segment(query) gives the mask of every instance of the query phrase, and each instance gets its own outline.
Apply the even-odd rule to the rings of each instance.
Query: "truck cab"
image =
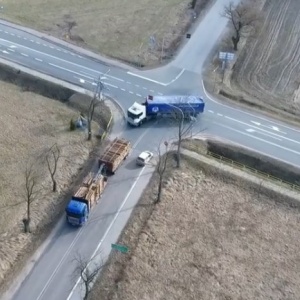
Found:
[[[146,118],[146,105],[135,102],[128,110],[127,113],[127,123],[133,126],[140,126]]]
[[[68,223],[74,226],[82,226],[87,221],[89,213],[89,209],[87,204],[83,202],[76,199],[72,198],[66,208],[66,218]]]

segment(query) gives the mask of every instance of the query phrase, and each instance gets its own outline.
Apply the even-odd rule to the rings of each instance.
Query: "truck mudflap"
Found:
[[[81,221],[77,218],[72,217],[68,216],[66,216],[67,220],[68,223],[73,226],[78,226],[83,225],[79,222]]]

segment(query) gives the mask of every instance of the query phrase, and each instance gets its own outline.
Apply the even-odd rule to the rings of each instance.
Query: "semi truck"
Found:
[[[106,149],[102,155],[101,154],[98,160],[99,166],[99,168],[102,164],[104,166],[104,170],[105,174],[110,175],[114,175],[116,170],[122,162],[122,161],[126,159],[129,154],[131,147],[130,142],[124,139],[116,138],[112,141],[112,142]]]
[[[80,226],[84,225],[87,221],[90,213],[92,209],[97,203],[99,201],[100,197],[104,190],[107,183],[107,177],[102,175],[102,171],[104,166],[101,166],[96,174],[91,172],[85,177],[80,187],[77,191],[72,197],[65,210],[66,212],[66,218],[68,223],[74,226]]]
[[[147,120],[159,116],[171,116],[178,113],[183,114],[184,117],[197,117],[199,113],[203,113],[205,104],[203,98],[196,96],[186,96],[174,95],[154,96],[148,95],[144,103],[140,103],[136,102],[128,109],[127,114],[127,121],[129,125],[135,126],[139,126]]]

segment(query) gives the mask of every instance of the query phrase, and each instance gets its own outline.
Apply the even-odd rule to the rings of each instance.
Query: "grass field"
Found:
[[[263,21],[261,26],[259,35],[254,38],[249,38],[244,46],[238,54],[238,57],[232,71],[228,73],[228,78],[225,78],[225,86],[220,84],[220,88],[231,94],[242,97],[248,102],[257,104],[261,107],[271,109],[276,108],[280,111],[284,111],[299,116],[300,112],[300,83],[299,79],[300,63],[300,53],[299,48],[300,34],[299,30],[300,24],[300,1],[296,0],[284,0],[282,1],[265,1],[262,11]]]
[[[150,64],[157,63],[161,52],[162,41],[164,38],[164,48],[168,48],[172,42],[182,36],[186,27],[192,21],[192,12],[188,8],[190,0],[142,0],[136,1],[128,0],[124,1],[118,0],[67,0],[63,1],[57,0],[30,0],[30,6],[26,0],[1,0],[0,4],[4,7],[0,14],[2,18],[49,33],[60,38],[65,38],[68,34],[71,41],[75,42],[82,46],[87,47],[103,54],[139,64]],[[198,0],[197,11],[201,10],[209,0]],[[151,36],[155,36],[156,44],[151,51],[149,41]],[[76,24],[69,32],[69,27]]]
[[[162,202],[154,207],[150,205],[156,183],[152,182],[144,193],[139,206],[119,242],[130,248],[131,254],[115,254],[93,293],[93,299],[120,299],[124,300],[169,299],[262,299],[296,299],[300,292],[300,280],[298,264],[300,257],[299,250],[300,242],[298,238],[299,210],[277,202],[282,196],[266,193],[259,185],[255,185],[217,170],[209,164],[204,168],[197,162],[189,159],[184,164],[182,169],[173,171],[166,179]],[[151,206],[153,211],[149,212]]]
[[[79,112],[70,108],[58,101],[46,98],[30,92],[22,92],[20,87],[8,83],[0,82],[0,124],[1,128],[0,135],[0,143],[1,147],[0,156],[0,205],[1,209],[0,228],[0,282],[12,268],[17,260],[24,257],[25,253],[32,250],[30,243],[37,238],[39,231],[57,215],[62,207],[63,195],[70,187],[79,171],[87,160],[96,142],[86,143],[86,132],[69,130],[70,119],[78,117]],[[24,234],[22,220],[26,216],[25,187],[25,178],[24,171],[28,161],[35,161],[39,170],[42,189],[36,201],[32,203],[32,222],[34,234]],[[58,193],[51,192],[51,182],[45,160],[38,158],[55,143],[60,147],[61,153],[56,176],[58,185]]]

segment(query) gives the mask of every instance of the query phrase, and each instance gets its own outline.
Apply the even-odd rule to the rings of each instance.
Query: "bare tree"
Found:
[[[237,51],[238,49],[238,45],[242,36],[248,35],[255,32],[257,29],[260,18],[260,10],[256,9],[252,2],[246,4],[243,2],[235,6],[232,1],[229,4],[224,7],[224,11],[222,14],[222,16],[228,19],[233,27],[234,33],[231,39],[233,44],[234,50]]]
[[[88,300],[90,297],[91,293],[92,285],[103,266],[103,264],[101,263],[97,263],[96,260],[96,256],[95,256],[89,260],[82,258],[82,256],[78,254],[77,254],[75,258],[76,266],[75,271],[75,275],[77,276],[79,275],[83,285],[84,289],[84,293],[83,300]]]
[[[92,136],[92,123],[95,110],[95,109],[99,104],[100,103],[95,94],[94,96],[91,100],[88,111],[87,123],[88,129],[88,140],[91,140]]]
[[[40,178],[40,177],[33,163],[31,163],[27,165],[27,166],[24,173],[25,185],[24,184],[25,191],[24,196],[27,206],[26,205],[27,214],[26,218],[23,219],[24,229],[25,233],[30,233],[31,231],[30,227],[31,217],[31,205],[37,198],[41,190],[39,182]]]
[[[54,144],[49,150],[46,155],[46,159],[47,165],[50,175],[52,182],[52,191],[55,192],[57,191],[57,182],[55,178],[55,176],[57,169],[57,165],[59,160],[61,156],[61,151],[58,145],[56,144]]]
[[[184,114],[184,112],[179,108],[174,108],[173,112],[174,118],[174,120],[177,124],[178,128],[177,137],[176,136],[177,141],[176,162],[176,167],[179,168],[181,167],[181,155],[182,141],[191,133],[193,125],[193,121],[192,123],[193,117],[190,115],[188,116]]]
[[[162,145],[160,144],[158,148],[158,159],[156,168],[156,172],[158,175],[158,185],[157,196],[155,202],[155,204],[159,203],[161,201],[162,191],[163,182],[165,174],[167,168],[167,164],[170,156],[169,149],[169,144],[166,140],[164,143],[165,150],[164,148],[164,154],[161,148]]]

